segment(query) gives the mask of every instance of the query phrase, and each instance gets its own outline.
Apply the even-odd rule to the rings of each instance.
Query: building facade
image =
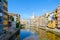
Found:
[[[0,25],[1,29],[0,30],[7,30],[8,28],[8,18],[9,16],[7,12],[8,12],[7,7],[8,3],[7,5],[7,0],[0,0]]]
[[[57,29],[58,27],[60,30],[60,4],[57,8],[56,12],[55,16],[56,14],[55,18],[57,19],[57,23],[56,21],[57,25]]]
[[[31,15],[30,23],[30,27],[31,31],[35,31],[33,32],[38,31],[39,23],[39,17],[34,15],[34,12],[32,16]]]
[[[14,17],[14,21],[16,21],[20,22],[20,15],[19,14],[9,13],[9,16],[13,16]]]
[[[11,27],[17,28],[16,27],[16,23],[20,23],[20,15],[18,14],[9,13],[9,15],[8,13],[9,17],[13,17],[14,20],[12,21],[10,18]]]
[[[21,26],[25,29],[28,29],[28,20],[26,19],[22,19],[21,21],[20,19],[20,23],[24,26]]]

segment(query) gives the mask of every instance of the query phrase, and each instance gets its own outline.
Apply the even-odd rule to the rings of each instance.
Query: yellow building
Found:
[[[55,12],[52,12],[48,14],[47,19],[47,27],[51,28],[55,28],[56,27],[56,23],[55,14],[54,16]]]
[[[48,13],[46,14],[47,22],[47,26],[50,28],[57,28],[55,27],[60,28],[60,5],[59,5],[56,10],[52,11],[54,12]],[[53,14],[53,20],[50,20],[51,16],[50,18],[51,14]]]

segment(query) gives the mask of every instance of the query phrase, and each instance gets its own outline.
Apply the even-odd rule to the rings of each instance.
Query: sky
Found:
[[[27,19],[29,19],[32,15],[34,11],[34,15],[37,16],[41,16],[48,12],[52,12],[53,11],[57,8],[60,3],[60,0],[8,0],[8,12],[15,13],[16,14],[20,14],[21,18],[22,20],[22,18]]]

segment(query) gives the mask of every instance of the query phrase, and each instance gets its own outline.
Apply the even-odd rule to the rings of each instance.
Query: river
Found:
[[[24,40],[23,39],[30,36],[31,34],[32,36],[32,33],[26,30],[20,30],[20,40]]]
[[[26,39],[30,39],[33,40],[31,38],[35,39],[36,36],[36,40],[38,38],[39,40],[37,32],[34,32],[34,33],[30,31],[26,30],[20,30],[20,40]]]
[[[38,34],[39,32],[39,36],[41,40],[60,40],[60,36],[49,31],[44,31],[46,30],[39,29]]]
[[[35,40],[60,40],[60,36],[49,31],[44,31],[46,30],[39,29],[37,34],[37,32],[34,33],[35,38],[37,38],[37,36],[40,38]],[[20,30],[20,40],[22,40],[29,37],[33,35],[34,34],[30,31],[24,30]]]

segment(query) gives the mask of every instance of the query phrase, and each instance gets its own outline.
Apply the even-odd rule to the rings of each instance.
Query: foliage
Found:
[[[21,23],[20,25],[20,29],[23,29],[23,25]]]
[[[24,27],[24,25],[19,23],[18,21],[16,24],[16,28],[18,28],[23,29]]]
[[[16,28],[19,28],[20,23],[17,23],[16,21]]]
[[[22,29],[22,27],[23,25],[18,22],[16,22],[16,28],[18,28]]]
[[[14,17],[12,16],[10,16],[11,21],[14,21]]]

